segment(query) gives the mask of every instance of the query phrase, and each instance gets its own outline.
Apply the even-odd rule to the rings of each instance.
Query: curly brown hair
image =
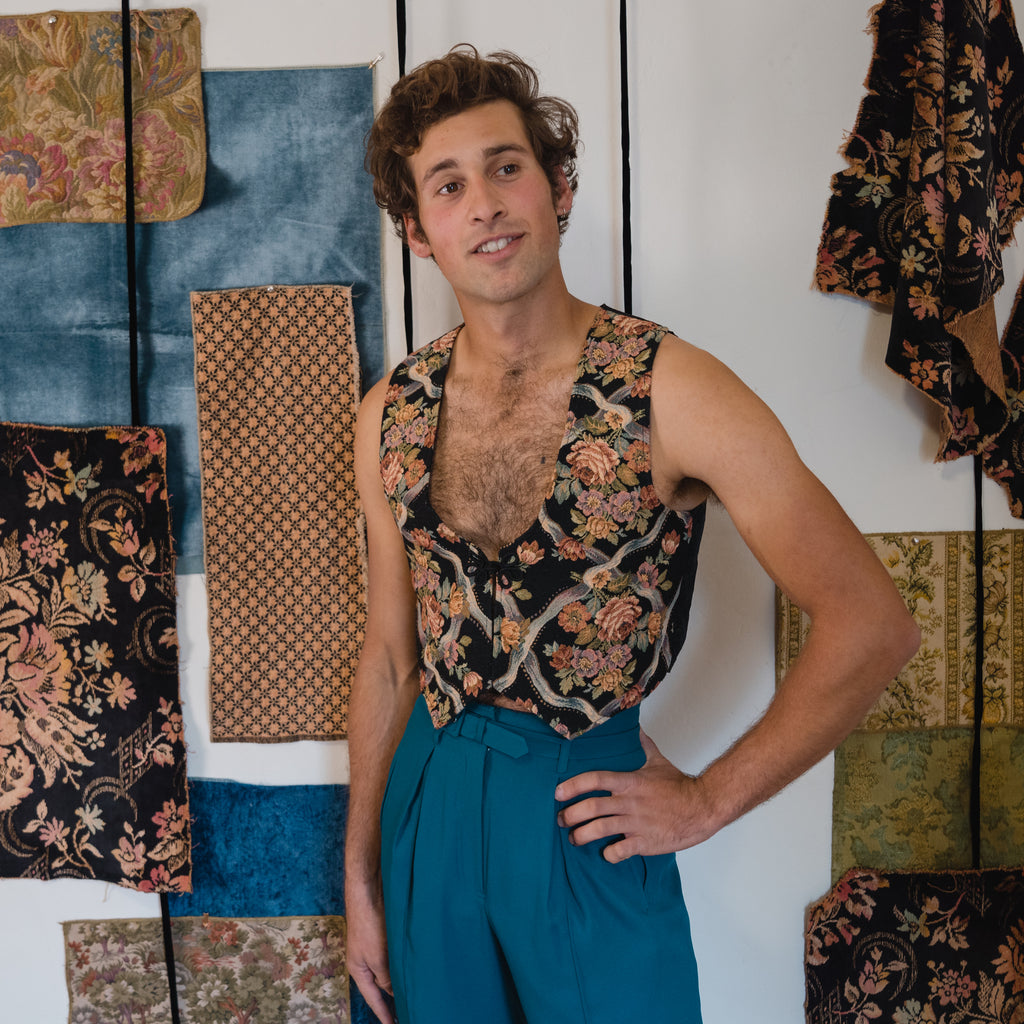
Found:
[[[428,129],[446,118],[476,106],[497,100],[510,100],[519,110],[536,158],[546,172],[555,193],[561,168],[574,194],[579,184],[575,164],[579,143],[577,113],[567,101],[538,94],[539,80],[535,69],[509,50],[494,52],[483,58],[471,44],[458,44],[443,57],[424,62],[396,82],[389,97],[376,116],[366,140],[366,168],[373,177],[373,193],[378,206],[388,213],[398,234],[407,242],[403,215],[410,214],[418,227],[417,197],[407,158],[418,150]],[[559,216],[559,231],[567,228],[567,214]]]

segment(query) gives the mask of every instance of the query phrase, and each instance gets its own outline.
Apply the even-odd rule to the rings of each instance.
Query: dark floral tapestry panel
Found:
[[[1024,519],[1024,424],[1024,280],[1018,288],[1011,316],[1004,331],[1000,352],[1006,397],[1007,422],[999,432],[983,439],[982,445],[985,470],[988,476],[999,482],[1008,496],[1012,515]]]
[[[125,218],[125,124],[121,12],[53,12],[0,18],[0,227],[49,222],[123,222]],[[135,213],[140,222],[177,220],[197,210],[204,193],[206,146],[200,66],[200,21],[195,11],[181,8],[132,12],[130,68],[132,80]]]
[[[345,923],[342,917],[305,917],[254,919],[201,918],[176,918],[171,922],[178,1002],[181,1024],[349,1024],[351,1018],[345,944]],[[129,919],[64,922],[64,938],[71,1021],[75,1024],[169,1024],[172,1020],[160,919]]]
[[[363,518],[353,478],[355,420],[360,397],[360,375],[349,287],[336,285],[281,286],[192,293],[207,587],[209,604],[211,738],[215,741],[281,741],[342,738],[346,735],[348,699],[365,627]]]
[[[853,868],[838,881],[826,896],[808,909],[805,940],[806,1024],[868,1024],[874,1020],[894,1024],[1017,1024],[1024,1019],[1024,873],[1020,869],[929,873],[887,873]]]
[[[891,304],[893,313],[886,363],[941,407],[943,440],[937,458],[950,460],[965,454],[985,453],[986,472],[1009,490],[1014,515],[1021,515],[1022,461],[1006,461],[991,449],[1009,421],[1012,388],[1003,382],[1003,364],[1024,353],[1024,348],[1001,352],[992,300],[1004,280],[1001,254],[1024,210],[1024,57],[1009,0],[885,0],[872,10],[875,49],[857,122],[842,151],[848,166],[834,176],[815,272],[817,287]]]
[[[174,566],[165,480],[166,445],[162,432],[152,428],[70,429],[0,423],[0,877],[99,879],[147,892],[190,890],[190,831],[182,718],[179,700]]]

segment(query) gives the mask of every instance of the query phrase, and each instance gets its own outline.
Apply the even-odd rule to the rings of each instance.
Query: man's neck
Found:
[[[459,303],[466,324],[460,333],[452,365],[452,371],[473,376],[501,373],[524,367],[539,371],[578,358],[580,348],[595,314],[595,308],[573,296],[563,287],[553,295],[529,298],[501,304],[481,304]]]

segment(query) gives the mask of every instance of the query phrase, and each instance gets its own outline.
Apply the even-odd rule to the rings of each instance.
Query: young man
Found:
[[[350,708],[351,796],[345,872],[350,972],[381,1021],[393,1020],[385,994],[393,991],[401,1022],[700,1021],[696,970],[674,854],[704,840],[787,784],[832,750],[916,649],[918,632],[884,570],[829,493],[804,466],[772,413],[719,361],[653,324],[588,304],[568,294],[559,263],[559,238],[574,200],[576,120],[571,106],[537,94],[537,75],[515,56],[458,48],[401,79],[376,119],[367,147],[376,195],[417,256],[433,258],[455,292],[465,324],[410,357],[366,395],[357,429],[357,476],[368,528],[368,625]],[[770,577],[813,618],[810,640],[759,722],[696,778],[673,768],[638,727],[639,701],[664,677],[684,638],[706,497],[713,491]]]

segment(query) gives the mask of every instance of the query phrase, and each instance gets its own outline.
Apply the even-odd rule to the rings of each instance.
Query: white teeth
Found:
[[[492,253],[500,251],[507,247],[510,242],[510,238],[503,238],[484,243],[478,247],[477,251],[483,253]]]

